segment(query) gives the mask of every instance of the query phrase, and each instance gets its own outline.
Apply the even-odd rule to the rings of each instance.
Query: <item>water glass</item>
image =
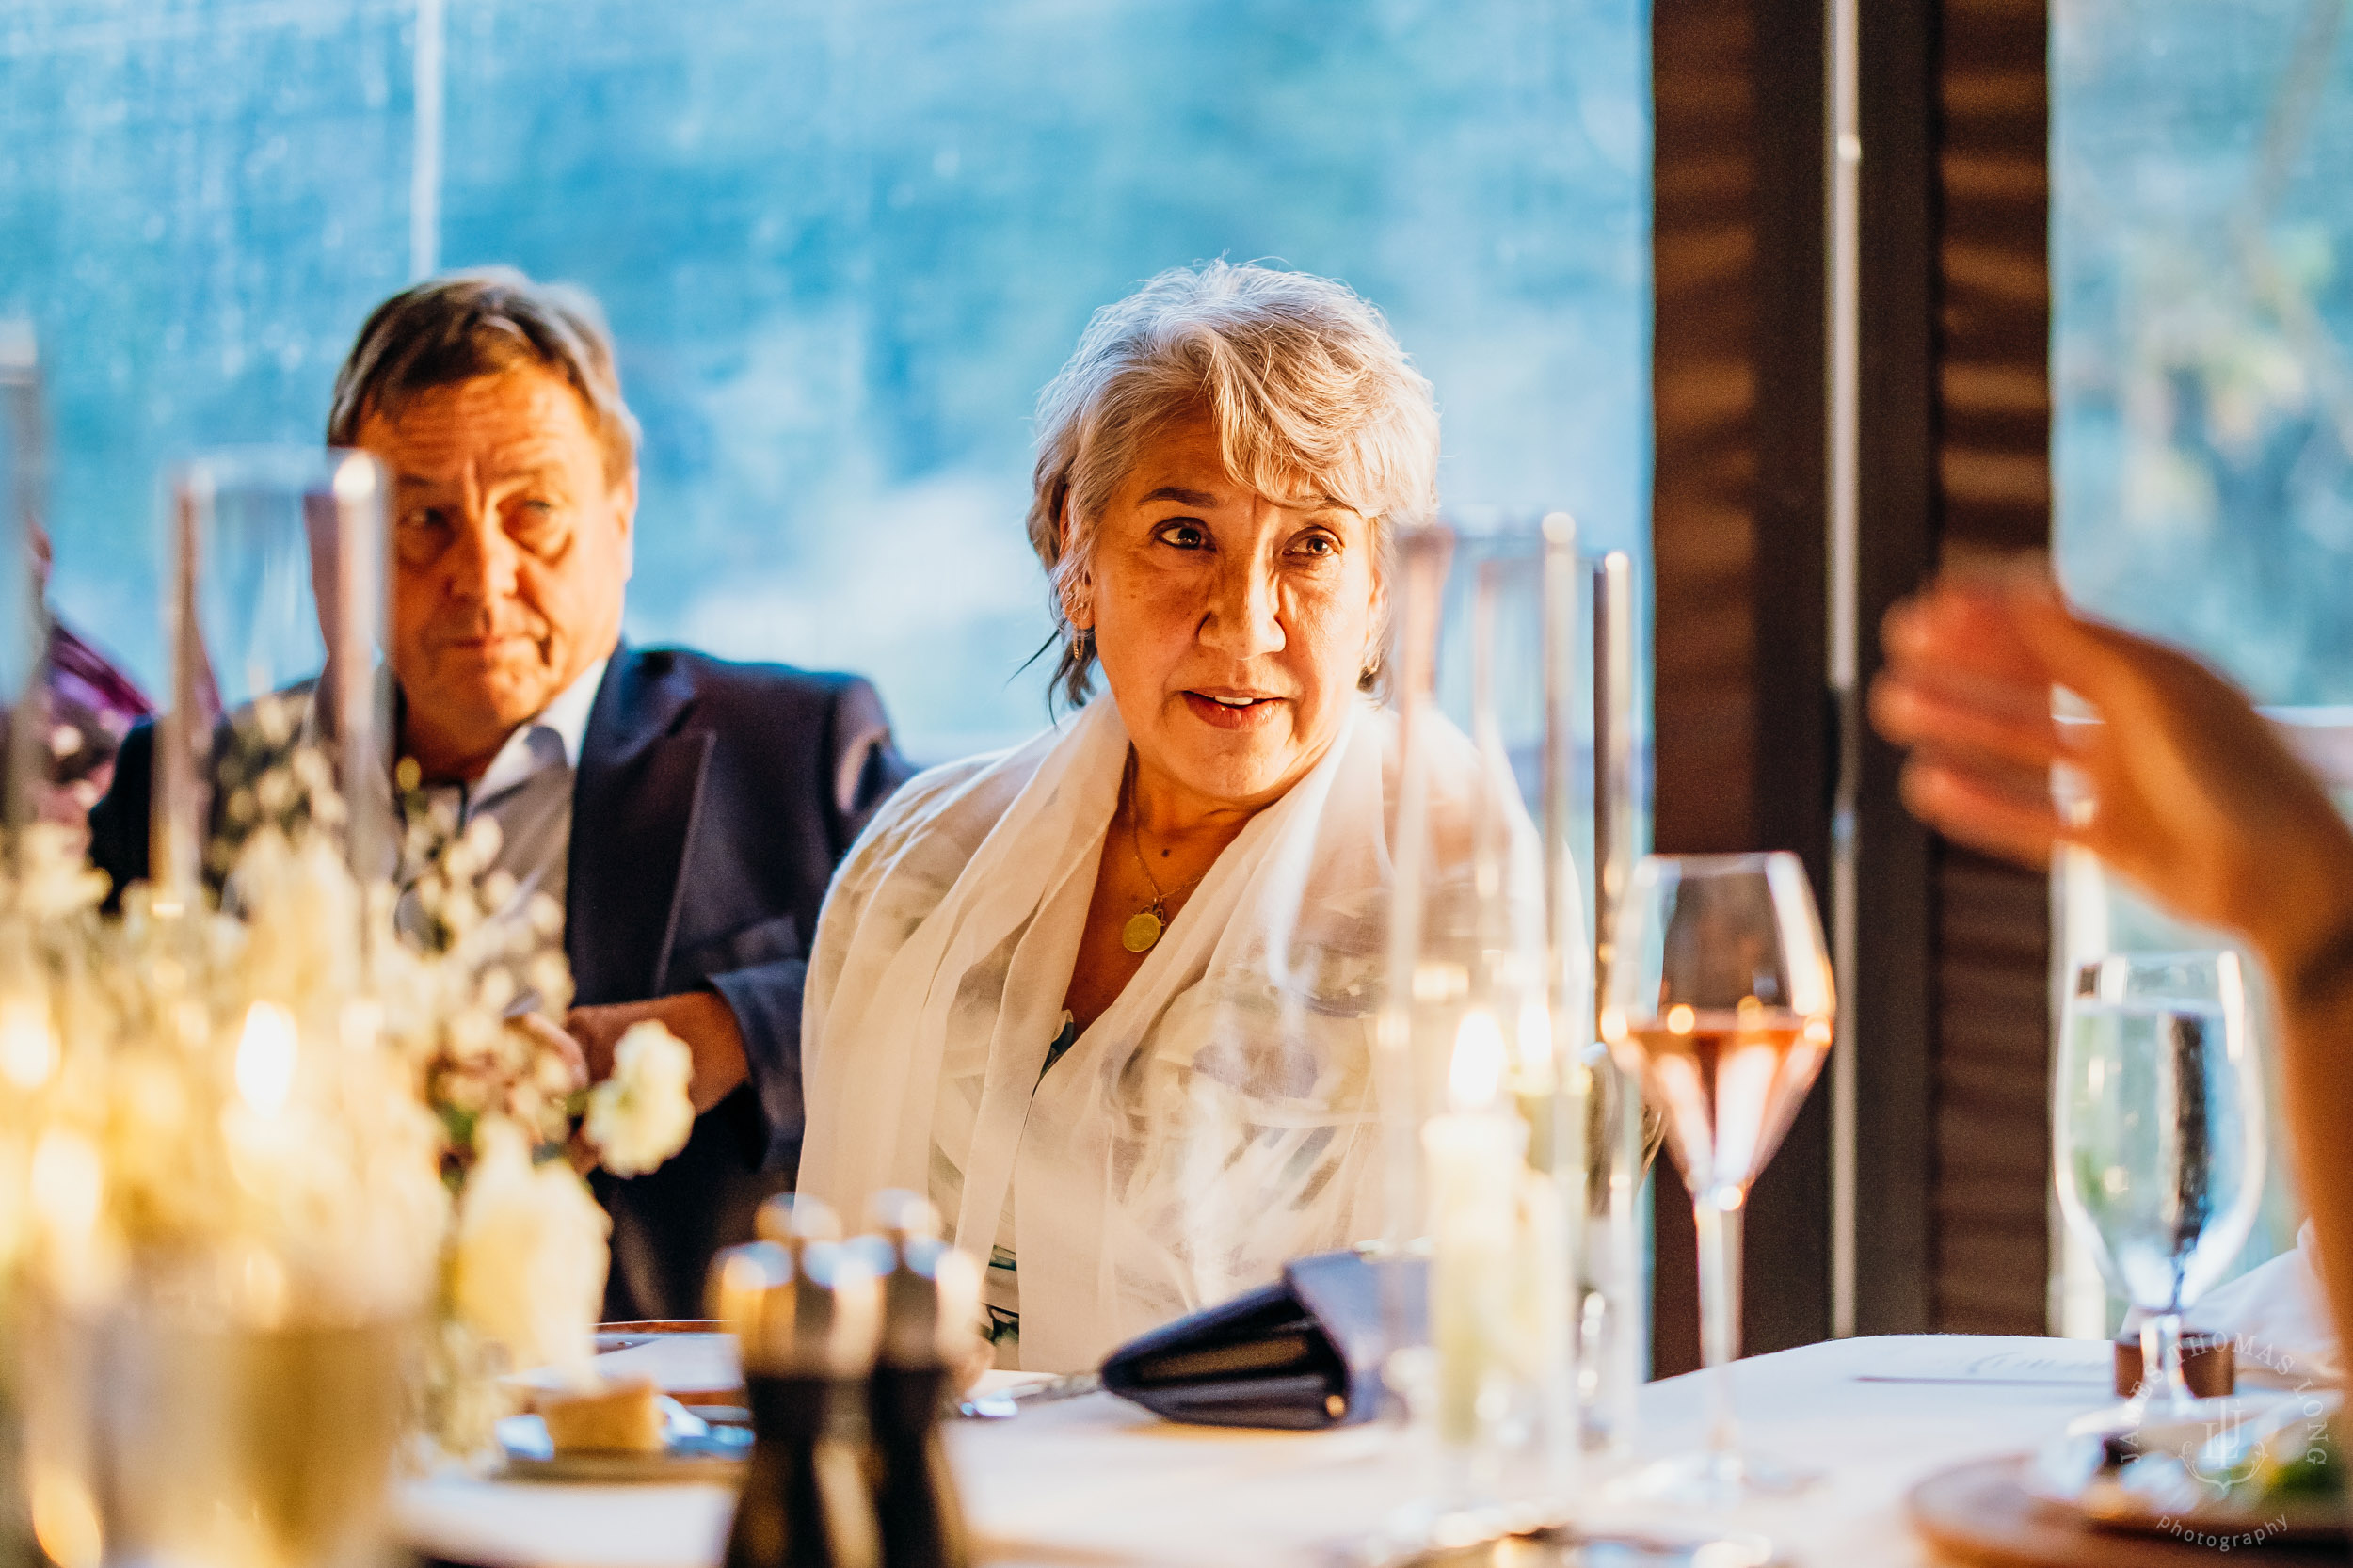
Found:
[[[2095,1258],[2110,1287],[2142,1312],[2143,1384],[2121,1420],[2203,1419],[2202,1408],[2182,1377],[2180,1347],[2182,1315],[2224,1272],[2249,1239],[2262,1200],[2266,1159],[2264,1074],[2250,1030],[2244,968],[2235,952],[2217,951],[2105,956],[2078,967],[2067,1000],[2053,1108],[2057,1188],[2065,1220]]]

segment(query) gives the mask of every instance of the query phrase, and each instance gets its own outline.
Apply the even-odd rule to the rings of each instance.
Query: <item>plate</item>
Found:
[[[725,1332],[725,1324],[715,1320],[655,1320],[600,1323],[595,1330],[595,1351],[599,1353],[632,1348],[652,1340],[674,1335],[717,1335]]]
[[[593,1365],[597,1375],[606,1383],[652,1382],[662,1392],[688,1406],[744,1404],[744,1382],[733,1336],[723,1333],[672,1332],[641,1336],[616,1336],[631,1342],[597,1355]],[[573,1380],[552,1367],[509,1375],[502,1381],[527,1400],[568,1387]]]
[[[1963,1463],[1931,1474],[1910,1490],[1905,1504],[1913,1528],[1928,1542],[1934,1560],[1980,1568],[2217,1568],[2235,1560],[2256,1530],[2226,1532],[2204,1522],[2176,1521],[2177,1529],[2130,1528],[2093,1518],[2076,1506],[2029,1496],[2023,1478],[2035,1462],[2029,1454]],[[2250,1560],[2270,1568],[2344,1568],[2346,1559],[2341,1544],[2313,1544],[2265,1535],[2264,1549]]]
[[[1584,1530],[1561,1526],[1512,1533],[1465,1546],[1433,1546],[1393,1561],[1386,1568],[1787,1568],[1787,1561],[1768,1539],[1752,1534],[1728,1534],[1698,1529]]]
[[[746,1427],[707,1423],[668,1400],[664,1401],[666,1448],[661,1453],[584,1451],[556,1453],[541,1416],[521,1415],[502,1418],[495,1430],[506,1461],[506,1479],[557,1482],[630,1483],[732,1482],[740,1472],[752,1447],[753,1435]]]
[[[2343,1544],[2349,1539],[2345,1504],[2308,1474],[2298,1485],[2294,1477],[2301,1456],[2333,1451],[2328,1432],[2337,1397],[2295,1393],[2212,1402],[2225,1412],[2224,1421],[2117,1430],[2100,1417],[2089,1418],[2041,1449],[2019,1471],[2018,1485],[2034,1501],[2103,1527],[2182,1539],[2186,1533],[2280,1542]]]

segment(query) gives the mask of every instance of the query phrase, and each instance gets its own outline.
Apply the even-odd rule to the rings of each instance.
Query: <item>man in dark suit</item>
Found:
[[[628,646],[619,638],[637,496],[636,427],[622,402],[610,343],[590,301],[504,269],[439,279],[393,297],[374,312],[337,378],[328,442],[371,451],[392,475],[393,582],[389,660],[398,689],[399,751],[464,819],[488,814],[501,827],[500,870],[563,904],[577,1001],[564,1022],[593,1080],[611,1071],[615,1043],[632,1022],[659,1018],[690,1048],[696,1124],[686,1146],[664,1167],[638,1177],[591,1176],[614,1222],[608,1319],[699,1317],[705,1271],[716,1248],[747,1238],[756,1203],[791,1180],[801,1137],[800,1012],[807,950],[834,866],[879,804],[904,776],[878,696],[864,680]],[[126,744],[114,789],[92,813],[92,857],[121,885],[145,874],[152,742],[143,733]]]

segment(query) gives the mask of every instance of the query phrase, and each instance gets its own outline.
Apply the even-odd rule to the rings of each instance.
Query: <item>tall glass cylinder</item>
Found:
[[[171,474],[166,629],[173,666],[168,704],[158,732],[152,866],[159,902],[185,903],[226,876],[240,842],[259,826],[308,822],[341,832],[354,871],[366,879],[384,874],[392,856],[391,804],[379,671],[387,608],[387,482],[380,466],[364,453],[257,446],[200,455]]]
[[[12,831],[40,815],[46,736],[40,678],[47,638],[38,565],[42,544],[41,521],[46,493],[46,445],[38,360],[29,328],[0,323],[0,822]]]
[[[37,565],[46,475],[46,452],[38,362],[29,328],[0,323],[0,866],[11,874],[0,898],[0,1081],[7,1091],[0,1111],[0,1208],[12,1217],[0,1227],[0,1344],[11,1348],[0,1353],[0,1564],[39,1561],[31,1533],[24,1436],[27,1379],[14,1348],[22,1342],[26,1319],[19,1271],[20,1214],[31,1159],[30,1132],[40,1125],[40,1096],[58,1054],[55,1034],[42,1016],[46,1001],[31,901],[22,894],[29,874],[24,830],[41,815],[48,725],[41,679],[47,637]],[[79,858],[79,842],[59,841],[50,851],[57,859]]]
[[[1432,1506],[1444,1514],[1526,1504],[1557,1509],[1570,1501],[1577,1454],[1575,1262],[1586,1231],[1586,1082],[1580,1052],[1591,1020],[1583,888],[1571,845],[1577,603],[1574,526],[1562,516],[1541,527],[1461,530],[1436,523],[1402,536],[1393,608],[1392,698],[1399,717],[1401,758],[1388,998],[1382,1029],[1391,1156],[1391,1242],[1429,1256],[1426,1323],[1397,1322],[1391,1373],[1441,1457]]]
[[[1600,1033],[1597,1013],[1589,1013],[1578,1040],[1587,1096],[1590,1223],[1579,1254],[1579,1403],[1586,1448],[1622,1463],[1634,1449],[1637,1396],[1648,1365],[1646,1185],[1649,1162],[1658,1144],[1655,1124],[1645,1113],[1639,1083],[1618,1065]],[[1593,994],[1597,1000],[1613,957],[1616,911],[1641,846],[1634,577],[1631,557],[1615,551],[1588,565],[1591,611],[1592,861],[1594,898]]]
[[[154,918],[72,923],[40,952],[47,997],[0,975],[0,1147],[31,1150],[15,1213],[29,1517],[43,1552],[56,1564],[172,1563],[196,1568],[338,1568],[380,1560],[389,1469],[406,1413],[414,1324],[437,1280],[447,1217],[439,1129],[414,1099],[412,1067],[388,1042],[388,1009],[367,991],[365,901],[350,872],[375,875],[391,846],[378,808],[390,808],[376,684],[384,618],[384,476],[360,454],[258,449],[198,457],[170,476],[168,600],[173,703],[156,744]]]

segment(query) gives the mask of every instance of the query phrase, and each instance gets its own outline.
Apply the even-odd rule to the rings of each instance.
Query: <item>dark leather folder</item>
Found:
[[[1102,1386],[1173,1421],[1307,1431],[1370,1419],[1381,1409],[1386,1290],[1394,1290],[1410,1343],[1426,1336],[1426,1263],[1419,1259],[1370,1261],[1352,1250],[1313,1256],[1287,1264],[1281,1281],[1165,1325],[1120,1347],[1102,1366]]]

